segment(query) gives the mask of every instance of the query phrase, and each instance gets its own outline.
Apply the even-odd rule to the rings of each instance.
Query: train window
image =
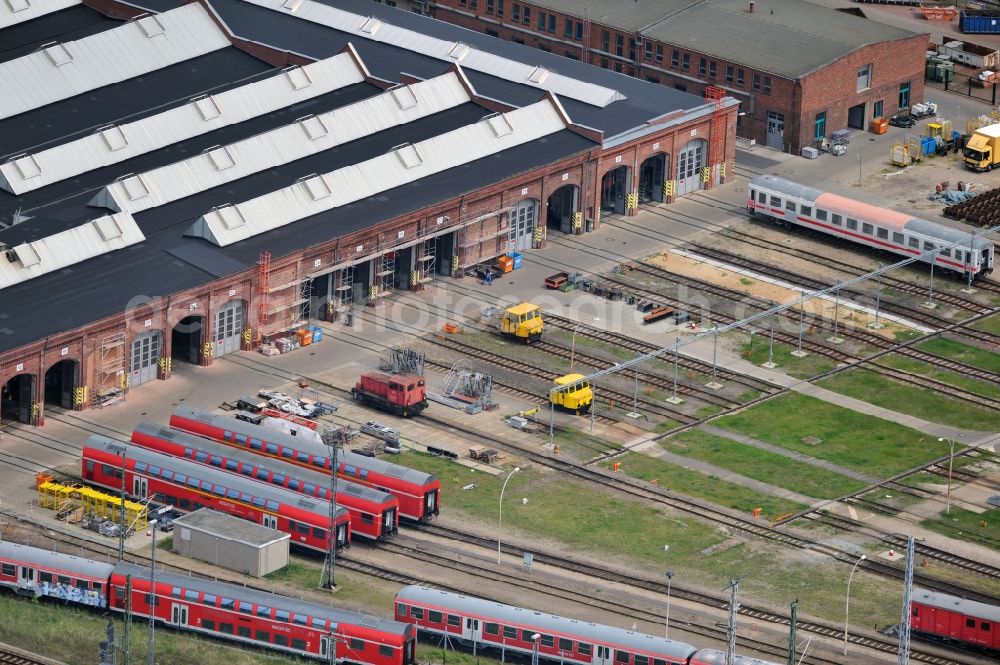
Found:
[[[294,455],[295,451],[291,449],[287,448],[282,448],[281,451],[281,456],[287,458],[291,459]]]
[[[368,478],[368,470],[364,469],[360,470],[359,478],[363,480],[367,480]]]
[[[296,455],[296,459],[301,462],[308,463],[309,459],[309,455],[303,452],[298,452]]]
[[[251,636],[251,631],[250,627],[246,626],[237,626],[237,633],[239,637],[248,638],[248,640]]]
[[[975,629],[976,623],[975,619],[970,618],[966,618],[966,627]]]
[[[259,450],[262,448],[263,444],[262,440],[255,438],[250,438],[250,448],[255,450]]]
[[[271,612],[271,608],[264,606],[258,606],[256,612],[257,616],[266,618],[270,618]]]
[[[52,583],[53,577],[52,573],[46,572],[40,572],[40,581],[44,583]]]
[[[102,592],[102,588],[103,586],[101,582],[94,582],[93,585],[93,591],[94,591],[99,594]]]
[[[202,619],[202,625],[204,629],[211,631],[215,631],[215,625],[214,621],[206,619]]]
[[[240,501],[246,503],[251,503],[252,499],[251,495],[247,493],[241,492],[240,495]]]
[[[800,207],[800,211],[802,215],[807,216],[812,216],[812,207],[810,206],[804,206],[804,205]]]
[[[217,596],[212,594],[205,593],[203,597],[202,603],[211,606],[215,606],[217,600]]]
[[[577,647],[579,654],[586,657],[590,657],[592,653],[592,646],[589,644],[580,642]]]
[[[345,465],[343,468],[343,472],[347,475],[351,475],[351,476],[355,475],[356,469],[354,466],[349,465]]]
[[[300,533],[308,536],[310,529],[309,525],[303,524],[301,523],[296,525],[296,530]]]
[[[249,438],[244,434],[236,433],[234,437],[235,442],[241,444],[246,444]]]
[[[450,626],[461,626],[461,620],[459,616],[455,615],[450,615],[449,613],[447,620],[447,624]]]
[[[816,208],[816,218],[822,221],[826,221],[828,217],[828,212],[825,210]]]
[[[488,623],[484,623],[484,633],[488,635],[498,636],[500,632],[500,626],[496,623],[490,623],[486,622]]]
[[[187,485],[196,488],[200,487],[201,483],[198,479],[191,477],[187,477]],[[210,487],[210,484],[207,486]]]
[[[506,638],[516,639],[517,635],[517,628],[509,626],[503,626],[503,637]]]
[[[911,237],[909,238],[908,239],[908,243],[910,247],[914,248],[919,249],[919,241],[917,238]]]
[[[289,637],[281,633],[274,633],[274,643],[281,646],[288,646]]]
[[[327,461],[325,457],[316,457],[312,459],[312,464],[320,468],[325,468],[327,464]]]
[[[256,478],[262,480],[267,480],[270,472],[266,469],[258,468],[255,474]]]
[[[233,624],[225,623],[220,623],[219,627],[218,632],[230,635],[233,633]]]
[[[113,475],[115,470],[114,467],[104,464],[106,465],[102,465],[102,473],[105,475]]]
[[[846,223],[847,228],[851,230],[857,230],[858,226],[857,225],[857,220],[851,219],[852,218],[847,218]]]
[[[286,477],[282,474],[275,474],[272,479],[272,483],[280,485],[284,485]]]
[[[655,659],[654,657],[653,664],[654,665],[668,665],[666,661],[662,659]]]
[[[171,594],[172,597],[175,598],[180,599],[182,595],[182,590],[178,587],[172,587]]]
[[[145,594],[144,601],[148,607],[149,606],[157,607],[160,605],[159,598],[155,596],[151,596],[150,594]]]
[[[262,498],[254,497],[252,500],[253,505],[257,506],[258,507],[264,507],[266,501]]]
[[[226,495],[227,488],[220,485],[215,485],[213,489],[213,493],[221,497],[225,497]]]
[[[615,650],[615,663],[629,663],[630,659],[630,655],[628,652],[620,650]]]
[[[634,665],[648,665],[648,657],[644,655],[636,654],[634,657]]]
[[[877,237],[881,239],[888,239],[889,233],[887,229],[877,228],[876,233]]]
[[[318,527],[313,527],[312,532],[313,538],[318,539],[325,540],[327,531]]]
[[[872,224],[862,222],[862,232],[867,235],[872,235],[874,228]]]
[[[842,216],[838,214],[834,213],[833,212],[831,219],[831,220],[834,225],[841,226],[842,224]]]
[[[232,432],[230,431],[224,431],[224,439],[229,441],[232,437]]]
[[[305,651],[307,647],[306,641],[301,639],[296,638],[292,638],[291,643],[292,648],[301,651]]]
[[[761,205],[766,203],[766,195],[764,192],[760,192],[758,196],[758,201]]]
[[[184,599],[189,601],[198,602],[199,592],[190,590],[185,590],[184,595]]]
[[[271,642],[270,641],[270,634],[266,631],[257,630],[254,637],[255,641],[267,643]]]
[[[438,624],[443,622],[443,614],[439,611],[428,610],[427,614],[427,618],[428,622],[433,623],[438,623]]]
[[[526,630],[522,630],[521,637],[521,641],[528,643],[532,642],[533,631]]]
[[[365,643],[363,640],[356,638],[350,638],[349,643],[351,649],[357,651],[363,651],[365,647]]]
[[[770,199],[770,205],[773,207],[780,207],[781,205],[781,201],[779,197],[771,196]]]
[[[894,243],[900,244],[904,244],[904,237],[902,233],[897,232],[893,232],[892,237]]]
[[[214,466],[221,466],[222,462],[222,458],[219,456],[212,455],[209,460],[209,463]]]
[[[796,207],[795,203],[789,200],[785,202],[785,208],[790,211],[795,211]]]
[[[268,500],[266,503],[266,507],[271,510],[277,511],[279,509],[279,505],[277,501],[272,500]]]
[[[928,241],[924,241],[923,246],[924,251],[930,251],[935,249],[935,245],[932,243]]]
[[[238,601],[238,611],[248,615],[252,614],[252,603],[247,602],[243,601]]]
[[[12,564],[4,563],[0,571],[4,576],[10,577],[15,575],[16,571],[16,567]]]
[[[231,499],[238,500],[239,496],[239,491],[235,489],[229,489],[227,492],[227,497]]]
[[[232,460],[227,460],[225,466],[226,469],[230,471],[236,471],[239,466],[239,462]]]
[[[174,480],[174,474],[171,470],[163,469],[161,472],[160,477],[166,480],[170,481]],[[184,477],[182,474],[181,476],[182,480]]]
[[[980,629],[983,631],[989,632],[992,625],[988,622],[981,622],[980,625]]]
[[[278,446],[274,444],[266,444],[266,452],[270,453],[271,454],[277,454],[278,452]]]
[[[70,586],[71,584],[71,580],[69,577],[63,576],[58,576],[58,583],[63,585]]]
[[[177,473],[173,475],[173,481],[179,484],[183,484],[187,481],[187,477],[185,474]],[[171,472],[165,472],[166,474]]]
[[[542,634],[540,640],[542,646],[550,647],[554,646],[554,636]]]
[[[282,610],[277,610],[275,616],[276,621],[288,622],[290,618],[290,612]]]
[[[573,651],[573,641],[568,639],[563,638],[559,638],[558,646],[560,650],[565,651]]]
[[[300,481],[296,479],[290,479],[288,482],[287,487],[292,490],[297,491],[300,489]]]
[[[361,518],[362,523],[369,524],[374,524],[374,516],[370,514],[366,513],[362,513]]]
[[[380,656],[385,657],[391,657],[394,655],[392,646],[383,645],[379,645],[379,652]]]
[[[940,252],[940,255],[946,257],[950,257],[951,255],[951,250],[947,248],[943,248]]]
[[[135,464],[135,470],[141,472],[146,472],[146,471],[148,467],[146,463],[137,461]]]
[[[412,618],[422,620],[424,617],[424,613],[423,608],[413,606],[410,611],[410,615]]]
[[[298,523],[297,522],[293,520],[289,520],[288,523],[288,527],[290,531],[294,531],[295,530]]]
[[[196,461],[204,463],[208,458],[208,454],[199,450],[195,455]]]
[[[324,619],[314,618],[311,621],[311,627],[321,630],[326,630],[326,622]]]
[[[239,467],[240,473],[246,476],[251,477],[253,476],[254,470],[251,465],[244,464]]]
[[[308,625],[308,620],[306,615],[298,614],[293,614],[292,619],[292,623],[300,625]]]

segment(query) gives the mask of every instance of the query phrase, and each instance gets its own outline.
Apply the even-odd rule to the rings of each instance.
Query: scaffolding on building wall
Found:
[[[726,131],[726,121],[723,112],[724,108],[723,103],[726,94],[725,90],[719,87],[710,85],[705,87],[704,98],[708,101],[715,102],[715,108],[711,119],[710,133],[709,152],[706,159],[707,165],[703,167],[702,179],[706,184],[717,185],[724,181],[726,174],[725,139]],[[714,164],[711,160],[717,160]]]
[[[369,287],[369,304],[376,305],[389,296],[394,291],[394,281],[397,253],[394,249],[389,249],[384,241],[379,243],[379,249],[380,255],[377,261],[373,282]]]
[[[95,375],[95,383],[92,393],[92,407],[100,408],[114,404],[123,400],[127,386],[128,374],[125,370],[126,348],[126,335],[125,330],[107,335],[102,338],[96,350]]]
[[[261,341],[278,332],[298,327],[307,323],[311,312],[312,286],[312,277],[301,272],[301,266],[295,266],[293,276],[286,281],[272,286],[272,277],[271,256],[269,252],[260,254],[258,281],[258,322],[257,340]],[[289,321],[285,322],[281,319],[272,321],[272,318],[289,311],[293,311]],[[285,298],[276,298],[272,296],[295,289],[295,293]]]
[[[414,270],[411,276],[411,288],[416,289],[422,288],[422,285],[431,282],[436,271],[436,252],[437,238],[426,238],[422,244],[419,258],[417,260],[418,267]]]
[[[337,271],[336,280],[336,285],[334,289],[334,300],[333,307],[338,316],[350,310],[353,305],[354,299],[355,266],[351,265]]]

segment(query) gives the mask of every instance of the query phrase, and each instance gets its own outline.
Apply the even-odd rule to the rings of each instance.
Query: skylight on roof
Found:
[[[43,51],[53,64],[57,67],[70,63],[73,59],[71,55],[62,43],[52,43],[51,44],[42,46]]]
[[[510,134],[514,131],[513,127],[504,114],[499,113],[486,117],[486,120],[497,138]]]
[[[149,195],[149,190],[145,183],[139,175],[130,175],[119,179],[125,191],[130,200],[137,200],[145,197]]]
[[[304,68],[296,65],[296,66],[289,67],[284,70],[285,75],[295,90],[299,90],[310,86],[313,82]]]
[[[13,159],[14,164],[23,179],[27,179],[40,176],[41,170],[33,155],[24,155]]]
[[[111,126],[100,130],[101,135],[109,150],[113,152],[124,148],[129,144],[122,128],[118,126]]]
[[[218,106],[210,94],[200,97],[194,98],[192,101],[197,108],[203,119],[207,121],[220,116],[221,112]]]
[[[470,48],[467,44],[460,42],[455,42],[448,52],[449,57],[457,61],[461,60],[470,52]]]
[[[137,19],[136,22],[147,38],[151,38],[163,34],[165,29],[161,22],[153,15],[149,15]]]
[[[18,260],[25,268],[40,264],[40,257],[38,253],[34,248],[32,243],[28,243],[17,246],[14,250]]]
[[[305,177],[299,180],[314,201],[325,198],[331,195],[332,191],[323,178],[318,175],[315,174]]]
[[[217,147],[206,149],[206,153],[216,170],[220,171],[232,168],[235,164],[235,160],[229,150],[225,147]]]
[[[382,24],[381,20],[372,16],[370,16],[365,19],[360,28],[362,32],[372,35],[376,34]]]
[[[122,236],[124,231],[123,230],[114,216],[106,216],[93,221],[92,223],[100,235],[102,239],[106,242]]]
[[[310,140],[316,140],[325,136],[328,134],[328,129],[319,117],[313,115],[300,118],[296,121],[302,128]]]
[[[550,71],[543,67],[537,66],[529,73],[528,80],[532,82],[532,83],[541,84],[548,78]]]
[[[408,169],[413,168],[422,164],[423,160],[416,148],[413,144],[404,144],[393,148],[392,150],[404,167]]]
[[[417,105],[417,99],[413,91],[410,86],[400,86],[390,90],[391,95],[401,110],[409,109]]]
[[[12,13],[16,13],[24,10],[29,8],[30,4],[29,0],[6,0],[6,3],[10,9]]]
[[[222,221],[227,230],[231,230],[245,225],[246,221],[238,207],[231,205],[216,208],[215,211]]]
[[[299,8],[302,3],[302,0],[285,0],[282,4],[282,8],[286,10],[291,12],[295,12]]]

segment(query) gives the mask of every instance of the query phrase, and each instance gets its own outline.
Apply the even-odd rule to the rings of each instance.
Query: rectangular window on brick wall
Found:
[[[523,7],[522,24],[525,25],[531,25],[531,8],[526,6]]]
[[[629,39],[629,58],[631,61],[635,61],[637,57],[638,42],[633,39]]]
[[[547,14],[544,12],[539,12],[538,18],[538,22],[537,27],[538,31],[545,32]]]
[[[573,35],[573,22],[569,19],[564,19],[564,30],[563,34],[566,39],[571,39]]]
[[[610,53],[610,35],[608,31],[602,29],[601,40],[602,46],[602,50],[606,53]]]
[[[609,61],[605,58],[601,58],[600,62],[600,66],[603,68],[608,69],[609,67]]]
[[[814,123],[814,138],[818,140],[825,137],[826,116],[826,112],[821,112],[816,115]]]
[[[658,77],[650,75],[646,75],[646,80],[649,82],[655,83],[659,83],[660,82]]]
[[[568,51],[568,50],[564,52],[565,57],[576,60],[580,60],[580,57],[578,53],[570,51]]]
[[[707,59],[703,57],[699,59],[699,64],[698,71],[699,75],[703,77],[707,75]]]
[[[755,91],[760,91],[761,87],[761,74],[754,73],[752,77],[752,89]]]
[[[690,53],[682,53],[682,68],[685,72],[690,70]]]
[[[900,83],[899,94],[899,109],[905,109],[910,107],[910,91],[911,89],[910,82]]]
[[[771,95],[771,90],[772,84],[771,77],[765,76],[763,79],[763,94],[767,95]]]
[[[745,85],[745,70],[740,67],[737,71],[737,79],[736,81],[737,85],[741,87]]]
[[[470,0],[470,9],[477,10],[478,8],[478,0]]]
[[[671,50],[671,67],[675,68],[679,67],[680,57],[680,52],[677,50]]]
[[[504,16],[504,0],[497,0],[496,5],[496,14],[499,18]]]
[[[520,22],[520,7],[517,3],[513,3],[511,7],[511,17],[514,22]]]
[[[487,29],[486,32],[487,35],[499,38],[499,32],[495,30],[489,29]]]
[[[648,40],[644,40],[644,57],[648,60],[652,60],[653,56],[653,43]]]
[[[857,79],[857,86],[856,90],[859,92],[871,88],[871,81],[872,65],[869,64],[858,70]]]
[[[624,56],[624,38],[622,34],[617,34],[615,40],[615,54],[619,56]]]
[[[655,62],[658,64],[662,64],[664,60],[664,50],[662,45],[657,45],[655,48],[656,55],[655,56]]]
[[[733,83],[735,80],[735,74],[734,67],[730,65],[726,65],[725,74],[725,79],[727,83]]]
[[[495,0],[486,0],[485,7],[486,5],[486,13],[492,16],[495,12]]]
[[[884,100],[877,100],[873,105],[873,118],[878,118],[883,117],[884,109]]]
[[[583,40],[583,24],[580,22],[576,22],[575,27],[575,38],[578,42]]]
[[[717,79],[717,61],[709,61],[709,77],[713,79]]]
[[[552,34],[556,33],[556,15],[549,15],[548,26],[548,32]]]

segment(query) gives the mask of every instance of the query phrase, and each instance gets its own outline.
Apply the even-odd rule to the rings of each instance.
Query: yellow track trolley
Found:
[[[584,382],[550,394],[551,403],[558,408],[577,414],[589,412],[592,405],[593,395],[589,382]],[[554,386],[559,387],[568,385],[585,378],[583,374],[573,373],[555,379]]]
[[[526,343],[531,343],[541,339],[544,325],[540,306],[529,303],[522,303],[506,309],[500,316],[500,331],[503,336],[515,338]]]

